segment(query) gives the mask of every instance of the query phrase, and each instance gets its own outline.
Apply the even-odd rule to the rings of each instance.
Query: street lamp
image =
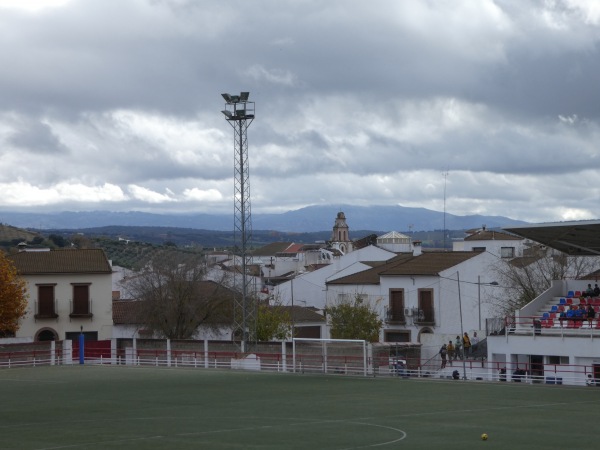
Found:
[[[481,283],[481,278],[479,274],[478,277],[478,283],[477,281],[478,289],[478,320],[479,318],[478,325],[478,329],[481,330],[481,286],[482,284],[488,286],[498,286],[498,282],[495,281],[487,283]]]

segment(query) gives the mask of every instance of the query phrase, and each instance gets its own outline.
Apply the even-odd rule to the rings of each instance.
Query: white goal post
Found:
[[[293,338],[293,371],[320,373],[368,375],[368,342],[364,340],[329,339],[305,338]]]

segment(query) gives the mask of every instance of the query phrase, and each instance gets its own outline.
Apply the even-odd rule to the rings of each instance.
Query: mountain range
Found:
[[[252,229],[257,230],[270,230],[284,232],[313,232],[332,229],[338,211],[344,212],[350,230],[412,231],[457,230],[478,228],[484,225],[490,228],[499,228],[527,223],[506,217],[477,215],[460,216],[427,209],[398,206],[386,206],[321,205],[307,207],[278,214],[252,214]],[[121,212],[101,211],[83,211],[75,212],[65,211],[53,213],[32,212],[0,211],[0,222],[22,228],[43,230],[48,229],[81,229],[102,227],[111,225],[185,228],[222,231],[230,231],[233,227],[233,215],[222,214],[218,215],[204,214],[159,214],[134,211]]]

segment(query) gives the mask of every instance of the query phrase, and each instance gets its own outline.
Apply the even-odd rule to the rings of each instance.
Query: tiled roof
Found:
[[[41,251],[25,251],[7,256],[12,260],[20,275],[59,274],[75,274],[79,273],[112,274],[112,269],[106,255],[102,249],[57,249],[59,250]]]
[[[112,313],[113,323],[116,325],[132,325],[139,324],[140,311],[143,304],[141,301],[125,300],[112,301]]]
[[[442,271],[448,269],[480,254],[477,252],[429,252],[414,256],[410,253],[402,253],[382,264],[361,272],[327,282],[327,284],[379,284],[381,276],[419,276],[438,275]]]
[[[112,309],[113,323],[116,325],[140,325],[139,317],[141,317],[141,309],[144,305],[144,301],[124,300],[112,301]],[[325,317],[311,308],[296,306],[272,306],[272,308],[280,308],[286,311],[292,316],[295,323],[325,323]],[[209,319],[207,322],[211,322]]]
[[[276,253],[285,252],[287,248],[294,244],[291,242],[275,242],[266,245],[255,250],[252,253],[253,256],[275,256]]]
[[[272,308],[280,308],[286,311],[290,314],[294,321],[294,323],[321,322],[325,323],[325,317],[311,308],[298,306],[272,306]]]
[[[483,230],[469,236],[464,239],[465,241],[494,240],[524,240],[521,237],[506,233],[497,231],[489,230]]]
[[[144,300],[116,300],[112,302],[113,307],[112,312],[114,325],[135,325],[140,323],[139,319],[141,311],[144,305]],[[199,289],[197,292],[199,298],[209,298],[216,295],[225,295],[227,300],[231,299],[231,315],[233,312],[233,293],[230,289],[210,280],[200,281]],[[224,316],[220,316],[219,320],[224,319],[231,323],[231,318],[226,317],[230,315],[228,311]],[[210,317],[205,323],[214,323],[218,321]]]

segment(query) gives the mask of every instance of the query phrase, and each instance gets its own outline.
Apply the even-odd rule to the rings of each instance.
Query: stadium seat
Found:
[[[580,297],[581,295],[581,291],[575,291],[575,297]]]
[[[553,319],[549,319],[545,322],[547,322],[547,327],[550,328],[554,326],[554,321]]]
[[[563,304],[562,305],[566,304],[566,298],[560,298],[559,303],[559,304]]]
[[[549,318],[551,319],[555,319],[557,315],[557,313],[555,312],[550,312],[549,314]]]
[[[550,316],[548,312],[544,312],[542,316],[542,319],[548,319]]]
[[[574,297],[574,291],[568,291],[567,297],[571,297],[570,298]]]
[[[565,311],[565,309],[564,305],[559,305],[558,307],[558,311],[561,312]]]
[[[573,298],[567,298],[566,301],[567,304],[569,305],[573,304]]]

